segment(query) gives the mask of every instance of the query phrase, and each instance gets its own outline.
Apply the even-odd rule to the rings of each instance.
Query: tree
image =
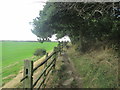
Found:
[[[98,41],[108,41],[108,40],[113,43],[113,40],[115,44],[119,42],[120,31],[120,21],[113,15],[115,14],[113,10],[113,3],[91,3],[77,2],[79,3],[73,2],[47,2],[42,12],[41,10],[38,18],[37,16],[33,21],[34,30],[33,28],[32,32],[40,38],[46,38],[50,37],[54,34],[57,34],[57,38],[60,38],[66,35],[68,35],[70,38],[73,44],[78,44],[78,49],[84,51],[88,48],[87,47],[92,45]],[[114,6],[118,7],[119,3],[114,3]]]

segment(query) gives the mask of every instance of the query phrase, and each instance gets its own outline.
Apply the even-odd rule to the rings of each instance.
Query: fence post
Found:
[[[58,46],[60,54],[61,56],[61,46],[60,42],[59,42]]]
[[[53,65],[54,63],[53,68],[55,71],[55,67],[57,55],[57,47],[54,47],[54,50],[55,54],[53,58],[54,59],[56,60],[54,62]]]
[[[46,74],[46,70],[44,73],[44,79],[43,77],[44,81],[43,84],[43,88],[45,88],[46,84],[45,85]],[[47,66],[47,62],[45,62],[44,67],[45,69]],[[48,53],[46,53],[46,59],[48,57]]]
[[[27,76],[27,78],[23,81],[24,87],[25,90],[27,88],[32,90],[33,80],[33,76],[32,78],[33,74],[33,71],[32,73],[33,67],[33,61],[28,60],[24,60],[24,75],[23,73],[24,76],[23,77]]]
[[[61,46],[62,48],[61,49],[63,53],[64,42],[62,40],[62,44]]]

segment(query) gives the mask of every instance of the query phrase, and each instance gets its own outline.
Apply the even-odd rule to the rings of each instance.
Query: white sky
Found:
[[[32,26],[28,24],[30,23],[28,22],[32,22],[33,19],[39,15],[39,11],[43,9],[43,4],[45,3],[40,3],[40,1],[47,1],[45,0],[0,0],[0,40],[37,40],[37,38],[31,31]]]
[[[48,0],[0,0],[0,40],[37,40],[37,36],[32,33],[31,30],[33,28],[31,24],[30,26],[29,22],[33,22],[31,21],[38,16],[39,16],[39,11],[43,9],[43,5],[44,5],[46,4],[42,2],[46,2]],[[51,40],[54,41],[55,37],[54,35]],[[64,37],[67,38],[68,41],[69,39],[68,37]],[[63,39],[62,39],[60,40],[65,40]]]

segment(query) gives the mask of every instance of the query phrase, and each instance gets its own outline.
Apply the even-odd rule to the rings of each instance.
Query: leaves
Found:
[[[113,7],[113,3],[95,3],[73,2],[47,2],[43,10],[44,11],[40,11],[40,16],[34,19],[33,22],[34,29],[32,31],[34,34],[41,38],[45,38],[50,37],[54,34],[57,34],[57,37],[60,38],[66,35],[73,39],[71,40],[74,41],[83,40],[79,42],[85,43],[83,42],[95,41],[96,39],[101,41],[104,40],[118,41],[118,36],[120,36],[120,31],[119,33],[120,27],[120,21],[117,21],[119,20],[115,18],[112,11],[113,11],[112,7]],[[114,5],[118,6],[118,3],[115,3]]]

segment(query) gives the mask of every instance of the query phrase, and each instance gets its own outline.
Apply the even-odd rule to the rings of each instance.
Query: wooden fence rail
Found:
[[[28,88],[32,90],[36,85],[39,81],[40,81],[38,88],[37,86],[38,89],[41,88],[42,84],[45,88],[45,82],[46,78],[50,72],[50,71],[55,69],[56,61],[58,54],[59,52],[61,55],[61,52],[63,48],[63,43],[59,43],[57,47],[54,47],[54,51],[48,56],[48,52],[46,55],[46,57],[44,61],[39,64],[39,65],[34,68],[33,67],[33,61],[29,60],[24,60],[24,70],[23,77],[20,82],[24,81],[23,82],[23,88],[26,88],[24,89]],[[37,78],[34,82],[33,84],[33,74],[36,70],[42,66],[44,65],[44,68]],[[51,59],[52,58],[51,62],[48,63],[47,61]],[[43,76],[42,80],[39,79],[41,79],[42,75]]]

